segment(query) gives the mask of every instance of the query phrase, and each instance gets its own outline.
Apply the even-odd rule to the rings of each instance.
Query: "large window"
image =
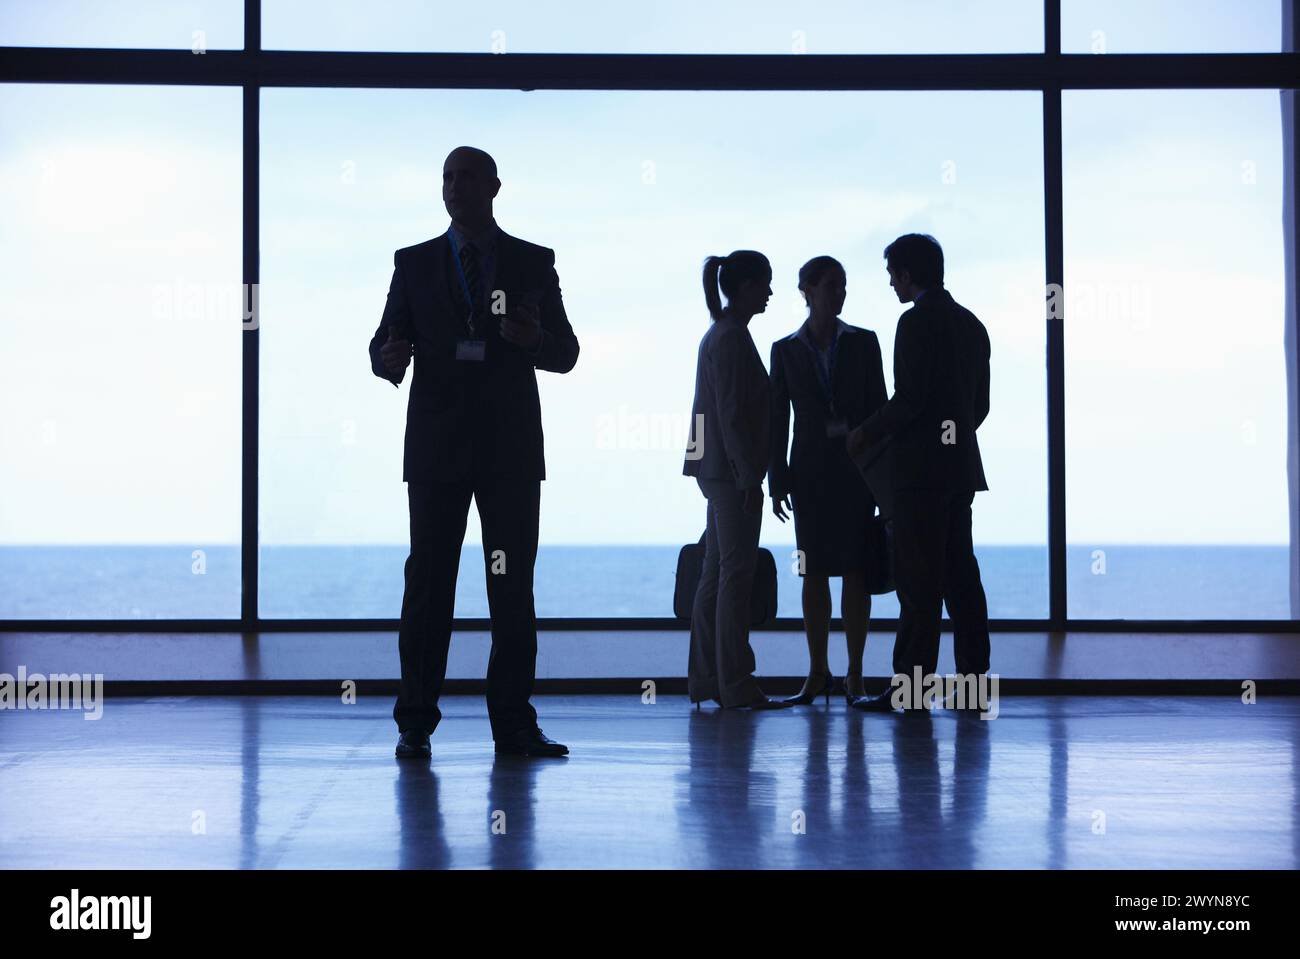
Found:
[[[0,616],[8,618],[197,618],[238,616],[240,515],[240,96],[235,89],[10,84],[0,88],[0,183],[6,227],[0,232],[0,301],[3,310],[0,439]]]
[[[701,3],[694,0],[650,0],[633,4],[593,0],[567,0],[561,5],[524,0],[486,0],[471,4],[430,3],[425,0],[388,0],[363,4],[353,0],[264,0],[263,46],[269,50],[438,51],[497,53],[625,53],[774,54],[1042,52],[1043,46],[1043,6],[1040,0],[984,0],[976,5],[963,0],[813,0],[798,5],[782,0],[751,0],[745,3]]]
[[[658,0],[647,4],[490,2],[459,6],[412,0],[1,1],[0,75],[0,163],[2,167],[0,425],[0,619],[238,619],[244,628],[302,618],[347,622],[398,617],[409,531],[402,452],[408,394],[371,375],[365,349],[383,311],[395,251],[445,232],[439,167],[452,146],[476,143],[496,156],[503,183],[495,214],[508,233],[555,248],[561,288],[582,352],[571,374],[539,373],[546,450],[535,602],[540,618],[670,621],[676,553],[704,528],[705,502],[682,468],[697,348],[708,323],[699,276],[705,255],[757,247],[772,260],[774,299],[750,327],[761,356],[805,319],[795,275],[807,258],[830,253],[848,268],[845,321],[877,332],[889,384],[899,304],[889,288],[881,250],[901,232],[933,233],[947,252],[947,288],[982,319],[992,338],[992,410],[979,435],[990,487],[975,500],[975,540],[994,619],[1112,630],[1103,620],[1228,620],[1239,628],[1300,619],[1300,406],[1294,279],[1294,117],[1291,21],[1281,0],[945,0],[724,4]],[[777,557],[780,617],[798,629],[801,582],[792,569],[793,530],[765,509],[762,541]],[[488,615],[478,515],[471,507],[456,601],[460,618]],[[1045,54],[1044,26],[1059,22],[1061,56]],[[896,616],[896,599],[883,596],[872,615]]]
[[[0,0],[0,45],[188,50],[197,54],[215,49],[241,49],[243,45],[243,0]]]
[[[806,315],[795,285],[800,264],[824,252],[840,258],[850,275],[845,321],[876,330],[888,359],[900,307],[887,282],[882,248],[902,231],[921,229],[941,237],[951,263],[947,284],[986,321],[995,347],[994,411],[984,434],[992,492],[981,499],[978,531],[996,616],[1046,616],[1045,457],[1042,279],[1041,113],[1036,95],[1023,93],[570,92],[273,90],[265,94],[263,148],[261,527],[262,613],[269,616],[388,616],[399,608],[408,529],[401,452],[407,394],[370,375],[365,347],[383,308],[394,251],[445,231],[439,172],[449,143],[474,142],[494,153],[503,184],[495,215],[506,232],[554,247],[566,306],[582,347],[578,366],[567,376],[540,372],[547,457],[537,578],[539,616],[670,616],[676,550],[703,530],[704,502],[694,481],[681,475],[698,343],[708,324],[699,278],[704,256],[743,247],[762,249],[774,263],[773,303],[750,327],[765,361],[772,341],[795,330]],[[487,615],[478,519],[472,516],[457,591],[461,615]],[[780,614],[799,616],[799,581],[789,568],[794,531],[768,514],[764,534],[783,571]],[[922,115],[925,128],[907,139],[893,134]],[[790,118],[806,134],[790,136],[780,118]],[[413,128],[410,116],[437,118]]]
[[[1268,619],[1290,617],[1286,450],[1287,408],[1283,250],[1281,123],[1277,91],[1071,91],[1064,99],[1069,611],[1073,618]]]
[[[1278,52],[1281,48],[1281,0],[1061,0],[1061,48],[1064,53],[1201,53]]]

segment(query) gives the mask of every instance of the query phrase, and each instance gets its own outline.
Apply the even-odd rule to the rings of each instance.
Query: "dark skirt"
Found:
[[[803,552],[805,572],[830,576],[842,576],[846,572],[868,572],[868,527],[875,510],[875,504],[868,487],[850,458],[842,440],[829,448],[819,475],[798,475],[792,498],[797,549]]]

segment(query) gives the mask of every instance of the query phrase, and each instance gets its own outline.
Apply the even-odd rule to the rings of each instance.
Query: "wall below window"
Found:
[[[361,684],[395,680],[398,674],[396,632],[222,634],[214,633],[0,633],[0,673],[62,673],[103,674],[105,684],[154,682],[162,693],[170,683],[246,683],[254,691],[261,683],[357,681]],[[1199,684],[1215,681],[1300,682],[1300,634],[1236,634],[1000,633],[993,636],[993,669],[1006,683],[1062,684],[1064,690],[1086,691],[1089,684],[1126,681],[1186,681]],[[665,693],[679,687],[686,668],[689,637],[686,631],[541,631],[537,673],[540,689],[571,680],[556,689],[607,688],[625,679],[630,693],[638,693],[644,679],[663,683]],[[795,632],[757,632],[752,637],[760,677],[797,677],[807,673],[807,655],[803,635]],[[448,664],[449,681],[481,680],[485,676],[490,638],[485,631],[455,633]],[[867,677],[889,676],[893,633],[883,632],[869,637],[865,666]],[[842,636],[831,636],[831,667],[840,678],[846,669]],[[939,668],[952,670],[951,635],[944,635]],[[792,684],[772,681],[769,693],[782,693]]]

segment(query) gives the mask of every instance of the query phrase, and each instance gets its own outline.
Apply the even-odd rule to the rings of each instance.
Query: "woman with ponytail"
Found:
[[[716,700],[722,707],[777,708],[785,704],[767,699],[753,674],[756,662],[749,640],[750,600],[765,498],[761,484],[770,462],[770,401],[768,375],[747,327],[753,315],[763,312],[772,293],[770,262],[759,252],[739,249],[725,257],[708,256],[703,267],[704,293],[711,322],[700,343],[689,441],[683,475],[694,476],[707,502],[704,562],[692,612],[688,684],[690,701]],[[724,307],[718,290],[728,299]]]
[[[800,694],[787,702],[804,706],[823,694],[829,699],[833,678],[826,660],[831,603],[829,577],[842,576],[841,607],[849,657],[843,693],[849,702],[863,694],[862,669],[871,598],[867,589],[868,529],[876,504],[846,450],[846,435],[884,404],[887,399],[881,352],[875,333],[843,322],[839,317],[846,297],[845,268],[832,257],[819,255],[800,268],[798,286],[808,306],[808,318],[797,331],[774,343],[771,350],[772,446],[769,487],[774,515],[783,523],[793,514],[802,583],[802,603],[810,663],[808,677]],[[794,412],[794,436],[788,464],[786,458],[791,406]]]

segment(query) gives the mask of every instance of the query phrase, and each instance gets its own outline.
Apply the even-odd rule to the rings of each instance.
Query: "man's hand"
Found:
[[[786,522],[789,517],[785,510],[788,509],[794,511],[790,494],[787,494],[783,497],[772,497],[772,508],[775,516],[782,522]]]
[[[526,302],[513,305],[504,316],[500,328],[501,338],[529,352],[535,351],[541,341],[540,310],[536,304]]]
[[[412,342],[402,337],[397,325],[389,325],[389,339],[381,346],[380,353],[381,361],[390,375],[399,381],[403,378],[415,348]]]
[[[850,456],[855,457],[865,449],[867,445],[862,428],[858,427],[848,433],[846,437],[846,449]]]
[[[743,510],[747,513],[752,515],[761,513],[763,507],[764,497],[761,486],[758,486],[744,491]]]

